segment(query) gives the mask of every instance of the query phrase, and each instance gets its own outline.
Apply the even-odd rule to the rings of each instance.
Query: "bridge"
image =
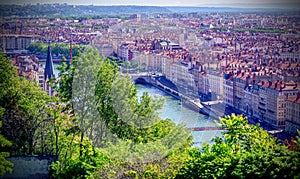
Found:
[[[225,128],[217,127],[191,127],[193,128],[188,128],[189,130],[196,131],[205,131],[220,130],[227,130]]]
[[[123,73],[122,75],[126,76],[126,75],[132,79],[132,81],[136,82],[137,83],[151,83],[151,74],[150,76],[148,72],[143,72],[141,73]]]

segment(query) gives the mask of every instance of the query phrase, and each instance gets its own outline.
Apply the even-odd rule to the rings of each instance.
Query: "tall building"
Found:
[[[233,81],[234,79],[232,74],[225,74],[224,77],[224,82],[223,80],[224,84],[223,83],[224,91],[224,101],[227,106],[234,107],[234,102],[233,104],[234,98],[233,100],[234,94],[234,88],[233,84],[234,85]]]
[[[31,43],[37,41],[38,39],[38,37],[33,35],[20,35],[10,34],[8,35],[2,35],[0,38],[0,49],[5,52],[7,51],[20,50],[24,50],[28,48]]]
[[[52,77],[55,77],[54,70],[53,62],[51,52],[50,45],[49,43],[48,47],[46,63],[44,73],[44,90],[48,92],[49,96],[52,96],[54,91],[53,92],[53,88],[48,84],[48,82]]]
[[[297,96],[290,97],[289,96],[287,100],[286,117],[286,123],[285,130],[290,133],[293,134],[298,134],[297,131],[298,130],[300,130],[300,94],[299,92]]]
[[[286,119],[287,97],[294,97],[297,95],[298,91],[297,84],[290,82],[274,81],[276,82],[267,81],[263,81],[258,83],[259,86],[260,84],[259,93],[259,104],[258,106],[259,118],[270,124],[274,126],[274,127],[283,128],[285,127]]]

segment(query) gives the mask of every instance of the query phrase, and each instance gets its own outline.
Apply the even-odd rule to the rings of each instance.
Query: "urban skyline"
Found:
[[[78,5],[96,5],[102,6],[121,5],[156,6],[207,6],[211,7],[215,6],[218,7],[222,6],[231,7],[241,7],[245,8],[250,7],[261,7],[266,8],[270,7],[271,8],[275,7],[288,8],[296,8],[298,7],[293,5],[300,3],[296,0],[286,0],[288,1],[280,0],[251,0],[253,1],[245,0],[203,0],[199,1],[195,0],[184,1],[180,0],[172,1],[173,0],[160,1],[158,0],[148,1],[128,0],[130,1],[116,0],[109,1],[99,0],[84,1],[82,0],[65,0],[61,1],[53,0],[29,0],[25,1],[17,0],[13,0],[8,2],[0,2],[0,4],[35,4],[39,3],[41,4],[64,3]]]

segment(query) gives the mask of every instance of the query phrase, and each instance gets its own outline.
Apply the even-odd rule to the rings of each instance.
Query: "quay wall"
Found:
[[[219,116],[211,110],[210,109],[207,105],[200,102],[200,104],[199,105],[195,104],[195,103],[191,98],[186,95],[179,92],[173,89],[172,90],[172,91],[167,90],[169,87],[161,83],[154,78],[152,77],[146,77],[150,79],[145,80],[147,83],[157,88],[174,97],[179,100],[181,100],[182,104],[190,109],[208,116],[214,119],[219,119]]]

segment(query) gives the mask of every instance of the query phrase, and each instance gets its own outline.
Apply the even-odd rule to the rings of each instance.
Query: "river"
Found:
[[[162,119],[169,118],[176,124],[184,123],[188,128],[193,127],[212,127],[216,126],[215,122],[207,116],[196,112],[182,105],[180,100],[177,99],[158,89],[150,85],[146,85],[136,84],[135,86],[138,91],[138,95],[141,96],[144,92],[148,92],[150,96],[157,95],[165,98],[166,100],[162,110],[161,111],[160,116]],[[214,130],[209,131],[192,131],[191,133],[194,139],[194,147],[201,147],[202,142],[208,142],[209,144],[214,136],[221,136],[222,131]],[[58,75],[58,70],[56,69],[58,65],[57,63],[54,63],[54,71],[56,78]],[[45,62],[40,63],[45,65]]]
[[[152,96],[157,95],[166,99],[165,103],[162,110],[161,111],[160,116],[162,119],[169,118],[175,123],[177,124],[181,123],[185,125],[189,128],[194,127],[212,127],[216,126],[215,122],[207,116],[194,111],[182,105],[180,100],[177,99],[158,89],[150,85],[146,85],[136,84],[135,87],[136,87],[138,91],[138,95],[141,96],[144,92],[148,92],[148,94]],[[215,136],[221,136],[221,131],[215,130],[211,130],[213,131],[192,131],[191,133],[194,139],[194,146],[199,147],[200,147],[203,142],[207,142],[210,143],[212,138]]]

